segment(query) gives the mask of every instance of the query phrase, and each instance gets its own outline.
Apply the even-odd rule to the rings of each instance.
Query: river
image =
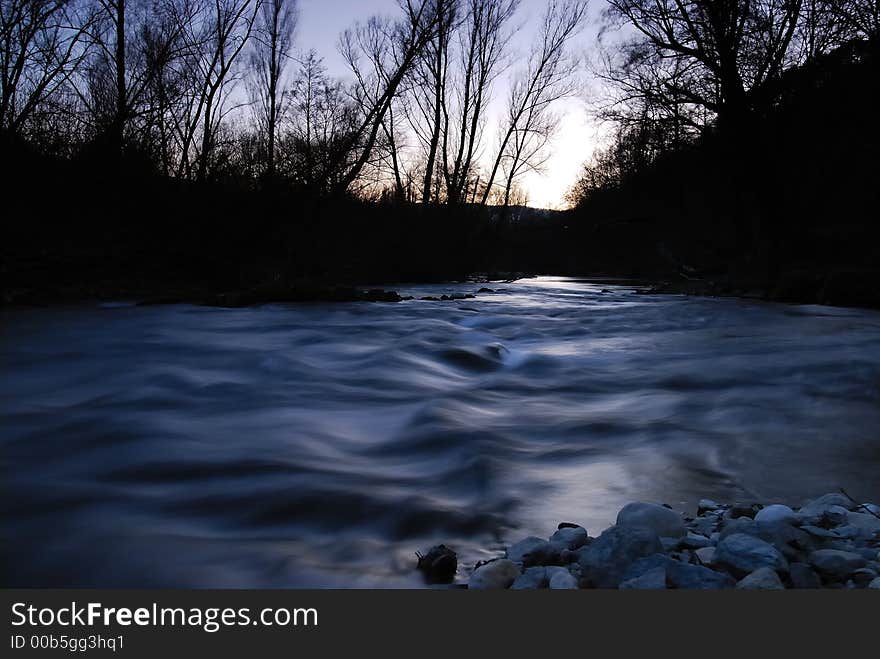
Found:
[[[723,501],[778,501],[793,504],[842,486],[857,499],[880,501],[880,313],[872,311],[639,293],[630,285],[544,277],[491,285],[497,292],[451,302],[268,305],[244,310],[175,305],[97,304],[3,311],[0,315],[0,436],[3,472],[3,538],[7,586],[194,587],[419,587],[414,552],[440,541],[457,548],[464,566],[496,554],[506,543],[531,534],[548,536],[560,521],[579,522],[598,535],[631,500],[658,501],[689,512],[703,496]],[[476,291],[479,285],[396,286],[402,294],[422,296]]]

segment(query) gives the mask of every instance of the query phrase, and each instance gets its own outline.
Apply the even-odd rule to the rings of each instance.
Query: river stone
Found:
[[[651,556],[637,560],[628,568],[624,576],[624,582],[642,577],[647,572],[660,567],[664,568],[667,583],[677,589],[717,589],[731,587],[736,583],[727,575],[702,566],[694,565],[676,560],[662,554],[656,554]]]
[[[832,507],[841,507],[845,510],[848,510],[854,506],[854,502],[841,493],[830,493],[822,496],[809,502],[800,508],[799,513],[804,516],[816,516],[820,515],[826,510]]]
[[[549,589],[553,590],[576,589],[578,588],[578,583],[576,578],[572,574],[565,570],[554,572],[549,581]]]
[[[769,567],[777,570],[788,571],[788,564],[781,552],[772,545],[756,537],[742,533],[736,533],[723,538],[719,543],[716,549],[716,560],[729,566],[740,573],[748,573],[762,567]]]
[[[875,533],[880,532],[880,518],[868,513],[856,512],[847,512],[846,524],[849,526],[854,526],[866,532],[869,537]]]
[[[697,515],[700,516],[707,512],[717,510],[721,508],[719,504],[712,500],[706,499],[702,499],[698,502],[697,509]]]
[[[511,546],[507,550],[507,558],[515,562],[520,563],[527,567],[535,565],[543,565],[554,564],[559,561],[559,548],[555,547],[549,542],[539,537],[531,536],[520,541]]]
[[[606,588],[616,588],[622,579],[624,572],[635,560],[664,551],[657,534],[643,527],[630,528],[615,526],[608,529],[579,552],[579,562],[584,577],[593,587]]]
[[[726,510],[725,516],[731,519],[737,519],[743,517],[754,518],[761,508],[760,504],[744,504],[736,503]]]
[[[880,589],[880,577],[878,577],[873,580],[868,586],[868,588],[873,589]]]
[[[797,515],[790,507],[780,504],[774,504],[764,508],[757,513],[754,518],[756,522],[784,522],[791,523],[797,519]]]
[[[619,589],[654,590],[667,589],[667,584],[666,569],[662,565],[648,570],[640,576],[624,581],[619,585]]]
[[[872,569],[866,568],[860,568],[853,572],[851,579],[857,587],[862,588],[866,587],[878,576],[877,572]]]
[[[768,567],[764,567],[756,570],[745,577],[736,584],[736,589],[755,590],[784,590],[785,588],[776,571]]]
[[[689,532],[685,537],[680,539],[678,546],[689,549],[698,549],[707,547],[711,544],[709,538],[705,536]]]
[[[550,538],[550,544],[557,548],[561,551],[562,549],[575,550],[586,544],[589,538],[587,530],[582,527],[566,527],[558,529]]]
[[[706,516],[704,517],[700,517],[694,520],[687,525],[694,531],[705,536],[710,536],[716,529],[719,521],[713,516]]]
[[[483,565],[475,570],[469,580],[468,589],[505,589],[511,586],[512,584],[520,574],[520,569],[518,565],[512,561],[507,559],[499,559]]]
[[[521,575],[516,578],[510,587],[513,590],[523,590],[547,588],[548,580],[546,568],[542,566],[534,566],[526,569]]]
[[[880,552],[875,548],[866,547],[863,547],[852,550],[855,552],[863,556],[868,562],[880,560]]]
[[[733,519],[728,519],[724,521],[720,534],[720,539],[723,539],[730,535],[738,533],[745,533],[751,535],[757,535],[757,522],[750,518],[744,517]]]
[[[867,562],[859,553],[830,549],[821,549],[811,553],[809,557],[810,562],[816,570],[827,577],[840,581],[844,581],[856,570],[865,566]]]
[[[658,536],[678,538],[686,534],[684,523],[680,515],[673,510],[657,504],[642,502],[628,503],[617,515],[617,526],[630,528],[639,527],[647,528]]]
[[[695,554],[702,565],[711,565],[715,563],[716,547],[703,547],[695,551]]]
[[[821,588],[821,580],[815,571],[808,565],[804,563],[792,563],[790,566],[790,577],[794,588],[801,589],[817,589]]]

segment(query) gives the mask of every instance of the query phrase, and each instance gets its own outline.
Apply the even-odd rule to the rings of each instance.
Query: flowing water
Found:
[[[526,534],[550,535],[560,520],[580,522],[596,535],[630,500],[653,500],[692,511],[698,499],[799,502],[842,486],[859,499],[880,501],[880,312],[635,293],[634,288],[554,277],[494,285],[497,292],[455,302],[428,302],[274,305],[246,309],[170,306],[99,305],[4,312],[0,316],[0,445],[2,449],[4,586],[409,587],[421,584],[413,569],[415,551],[438,541],[455,546],[465,567]],[[475,285],[397,287],[415,296],[474,291]]]

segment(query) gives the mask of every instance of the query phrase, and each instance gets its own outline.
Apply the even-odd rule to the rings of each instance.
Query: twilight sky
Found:
[[[597,129],[588,116],[584,95],[561,102],[556,109],[561,118],[561,127],[553,145],[553,155],[547,164],[543,175],[528,174],[519,181],[528,193],[530,206],[555,208],[564,206],[564,194],[574,182],[582,164],[591,154],[597,138]],[[299,23],[296,34],[297,47],[304,52],[313,48],[322,56],[331,75],[346,77],[348,71],[336,48],[339,34],[357,21],[363,21],[373,14],[396,15],[396,0],[299,0]],[[546,5],[545,0],[521,0],[521,5],[512,25],[522,26],[509,46],[525,56],[532,41],[543,10]],[[506,91],[506,80],[502,78],[497,82],[493,93],[494,103],[490,110],[490,122],[485,131],[486,143],[490,152],[489,139],[494,139],[495,133],[492,117],[503,111],[503,103]],[[587,51],[595,39],[595,28],[589,25],[572,43],[572,48],[577,52]],[[591,8],[591,15],[595,14],[600,3],[596,0]]]

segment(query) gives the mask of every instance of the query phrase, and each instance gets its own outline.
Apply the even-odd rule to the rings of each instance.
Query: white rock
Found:
[[[662,566],[657,567],[649,570],[640,576],[626,581],[620,584],[619,589],[655,590],[666,589],[667,587],[666,581],[667,581],[666,569]]]
[[[511,560],[518,563],[536,563],[540,564],[543,562],[542,558],[554,551],[550,544],[547,540],[535,536],[531,536],[517,542],[509,547],[506,552],[506,557]],[[534,558],[539,560],[528,560]],[[558,549],[554,550],[558,553]]]
[[[758,522],[791,522],[797,520],[797,515],[790,507],[780,504],[774,504],[764,508],[757,513],[754,519]]]
[[[587,543],[588,539],[588,531],[582,527],[566,527],[556,531],[550,538],[550,543],[562,549],[575,550]]]
[[[697,509],[697,514],[701,515],[705,512],[719,509],[721,506],[713,500],[706,499],[702,499],[698,502]]]
[[[867,587],[871,589],[880,589],[880,577],[878,577],[873,580],[870,583]]]
[[[549,582],[549,587],[551,590],[570,589],[578,589],[578,583],[574,576],[566,570],[560,571],[554,572]]]
[[[674,511],[658,504],[639,502],[633,502],[623,507],[617,517],[617,526],[632,528],[639,527],[649,529],[658,536],[678,538],[686,535],[686,528],[680,515]]]
[[[825,510],[833,506],[838,506],[848,510],[854,506],[854,502],[841,493],[829,493],[811,501],[800,508],[800,514],[810,516],[820,514]]]
[[[847,578],[856,570],[865,566],[867,562],[860,554],[851,552],[832,549],[822,549],[812,552],[809,556],[809,560],[815,569],[826,575],[842,581]]]
[[[772,545],[756,537],[740,533],[734,533],[721,540],[717,546],[715,556],[717,561],[730,566],[740,572],[751,572],[763,567],[770,567],[776,570],[788,571],[788,564],[781,552]]]
[[[510,587],[512,590],[531,589],[537,589],[546,588],[548,580],[546,568],[542,566],[534,566],[526,569],[521,575],[516,578]]]
[[[736,584],[736,589],[759,590],[784,590],[784,586],[775,570],[767,567],[760,568],[752,572]]]
[[[516,578],[520,576],[520,569],[518,565],[512,561],[507,559],[499,559],[486,564],[476,569],[471,576],[468,585],[468,589],[504,589],[509,588]]]
[[[880,519],[871,514],[859,512],[848,512],[846,520],[847,525],[856,527],[864,531],[869,534],[880,532]]]
[[[872,513],[880,515],[880,508],[877,504],[869,503],[863,503],[857,511],[863,511],[866,509]]]
[[[695,551],[696,556],[703,565],[711,565],[715,563],[716,547],[703,547]]]

